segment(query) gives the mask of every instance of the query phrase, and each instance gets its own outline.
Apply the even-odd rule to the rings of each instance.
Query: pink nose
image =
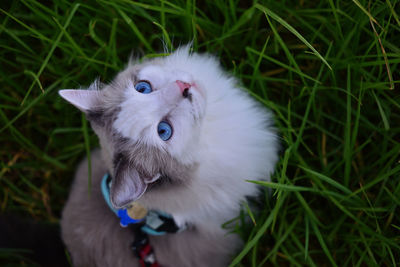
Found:
[[[178,86],[180,89],[181,93],[183,93],[186,89],[190,89],[191,85],[190,83],[183,82],[179,80],[176,80],[176,82]]]

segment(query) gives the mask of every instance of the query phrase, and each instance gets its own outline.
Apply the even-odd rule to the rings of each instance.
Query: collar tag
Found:
[[[153,212],[151,212],[146,218],[146,225],[154,229],[156,229],[161,226],[164,222]]]

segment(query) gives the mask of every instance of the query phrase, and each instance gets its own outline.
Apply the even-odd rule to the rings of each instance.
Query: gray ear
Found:
[[[147,185],[136,170],[128,166],[125,168],[121,168],[121,167],[117,169],[113,178],[111,187],[110,192],[110,199],[112,204],[116,209],[120,209],[125,207],[142,196],[147,189]]]
[[[70,89],[59,90],[59,95],[69,102],[70,103],[82,111],[86,113],[91,109],[97,104],[99,100],[100,94],[98,90],[90,90]]]
[[[162,175],[158,174],[151,178],[139,174],[139,173],[130,163],[127,157],[121,153],[115,156],[114,161],[114,172],[111,186],[110,191],[110,201],[114,208],[119,209],[123,208],[140,198],[146,191],[149,184],[154,182],[159,179]]]

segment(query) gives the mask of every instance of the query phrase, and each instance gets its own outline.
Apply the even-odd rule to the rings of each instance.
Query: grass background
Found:
[[[398,266],[400,259],[400,143],[400,96],[399,92],[400,34],[400,0],[374,1],[357,0],[347,1],[266,0],[255,1],[222,0],[210,1],[136,1],[124,0],[72,1],[66,0],[48,1],[22,0],[2,2],[0,12],[0,141],[0,213],[29,217],[36,221],[57,223],[77,164],[90,147],[97,146],[97,140],[80,113],[58,97],[57,89],[87,86],[97,77],[106,82],[125,66],[132,49],[135,55],[152,57],[163,51],[163,42],[170,48],[192,41],[195,51],[212,53],[220,58],[222,65],[240,79],[253,96],[274,112],[282,146],[281,159],[271,182],[262,185],[274,189],[272,200],[265,197],[265,208],[255,217],[256,224],[237,228],[246,241],[244,249],[235,256],[231,266]],[[0,248],[0,257],[5,265],[32,264],[23,252],[9,248]]]

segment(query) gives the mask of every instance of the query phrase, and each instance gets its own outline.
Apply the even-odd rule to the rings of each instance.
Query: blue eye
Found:
[[[163,141],[166,141],[170,139],[172,135],[172,129],[171,125],[167,122],[165,121],[161,121],[158,126],[158,134]]]
[[[152,88],[150,83],[146,81],[142,81],[138,82],[135,86],[136,91],[137,91],[144,94],[148,94],[152,92]]]

